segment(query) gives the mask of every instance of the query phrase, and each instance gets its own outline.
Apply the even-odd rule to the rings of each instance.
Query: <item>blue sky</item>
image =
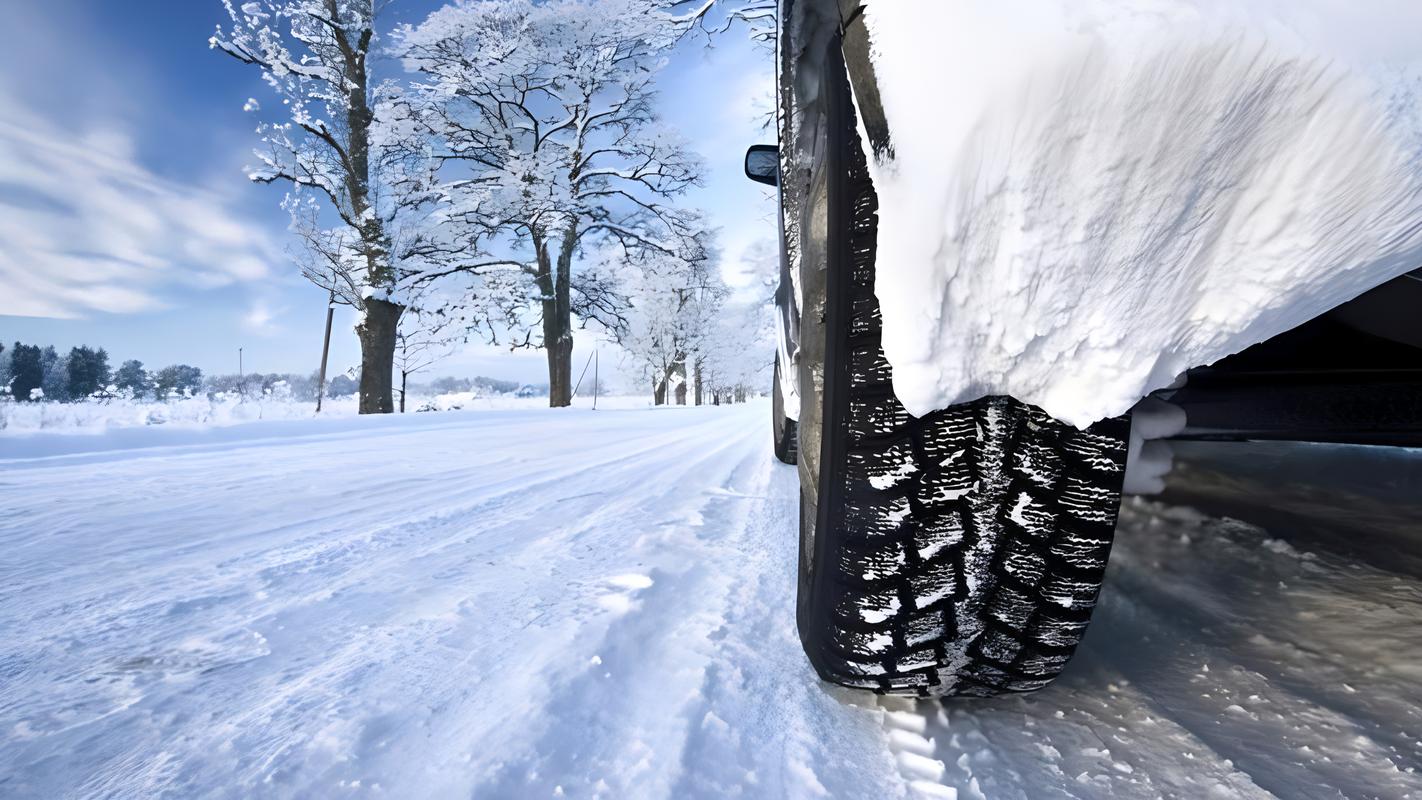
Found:
[[[257,71],[208,49],[207,40],[223,13],[219,0],[152,0],[124,3],[76,0],[22,0],[6,8],[6,25],[0,27],[0,284],[0,342],[107,346],[113,362],[136,357],[152,367],[183,361],[213,372],[236,372],[238,346],[248,371],[308,372],[316,369],[326,297],[300,277],[292,264],[286,214],[278,206],[284,189],[246,183],[241,168],[250,162],[257,116],[241,110],[246,98],[270,99]],[[690,139],[709,165],[706,184],[685,201],[706,210],[720,228],[727,275],[735,281],[741,256],[752,243],[775,236],[772,204],[766,192],[742,178],[741,159],[745,146],[770,136],[759,128],[758,111],[769,107],[772,83],[770,55],[733,34],[708,47],[690,42],[679,50],[660,81],[664,116]],[[432,369],[431,374],[484,375],[530,381],[544,381],[544,355],[474,346]],[[359,362],[350,313],[338,312],[331,367],[338,372]],[[427,0],[398,0],[391,9],[395,21],[416,21],[438,3]]]

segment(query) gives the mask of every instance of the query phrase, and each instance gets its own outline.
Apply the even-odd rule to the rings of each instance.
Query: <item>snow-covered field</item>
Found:
[[[284,397],[244,398],[228,394],[209,396],[205,394],[160,402],[125,399],[92,399],[79,402],[0,403],[0,437],[53,432],[91,434],[116,429],[165,425],[174,428],[201,429],[261,421],[317,419],[314,401],[302,401]],[[531,409],[547,407],[548,397],[519,397],[507,394],[487,395],[470,392],[453,392],[411,396],[407,401],[407,412],[462,410]],[[358,400],[354,395],[325,399],[320,417],[350,417],[358,414]],[[598,397],[599,408],[636,408],[651,405],[647,395]],[[593,397],[577,397],[573,401],[576,407],[592,407]]]
[[[879,700],[818,684],[800,652],[794,630],[796,472],[772,459],[764,402],[742,407],[604,411],[509,410],[240,425],[200,435],[152,428],[88,437],[38,435],[0,459],[0,796],[9,797],[840,797],[1422,797],[1422,625],[1422,582],[1321,554],[1307,554],[1259,529],[1141,500],[1128,502],[1105,600],[1081,654],[1057,685],[1033,697],[943,705]]]

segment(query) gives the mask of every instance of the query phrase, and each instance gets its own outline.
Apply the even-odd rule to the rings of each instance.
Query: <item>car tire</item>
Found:
[[[920,696],[987,695],[1040,689],[1057,676],[1082,638],[1102,583],[1119,507],[1129,430],[1129,419],[1116,417],[1081,431],[1011,397],[989,397],[915,418],[896,400],[891,369],[880,344],[881,320],[874,287],[878,205],[860,140],[843,59],[837,44],[830,48],[814,112],[823,141],[803,201],[801,279],[804,295],[800,323],[800,419],[801,523],[797,622],[804,649],[822,679],[884,693]]]

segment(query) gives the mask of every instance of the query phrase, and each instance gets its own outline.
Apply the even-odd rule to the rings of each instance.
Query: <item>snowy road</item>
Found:
[[[0,439],[0,797],[22,797],[782,797],[1422,797],[1422,580],[1382,559],[1291,545],[1283,534],[1149,502],[1128,502],[1104,602],[1081,654],[1058,684],[1037,696],[943,706],[879,700],[818,685],[800,653],[793,629],[796,472],[772,461],[763,404],[750,407],[597,412],[473,412],[356,420],[246,425],[203,436],[163,430],[89,439]],[[1194,466],[1182,471],[1199,504],[1248,501],[1247,481],[1205,480]],[[1418,509],[1375,502],[1401,532]]]

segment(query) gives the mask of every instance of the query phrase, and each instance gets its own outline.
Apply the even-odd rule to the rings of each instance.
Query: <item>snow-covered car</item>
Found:
[[[1422,273],[1406,274],[1422,263],[1422,129],[1416,100],[1422,15],[1415,6],[1379,0],[1380,15],[1353,15],[1325,2],[1210,4],[1195,0],[945,3],[935,0],[781,0],[778,47],[779,144],[751,147],[746,175],[779,188],[783,242],[773,423],[776,455],[800,469],[801,497],[798,627],[807,655],[823,679],[847,686],[918,696],[987,695],[1043,688],[1062,670],[1087,628],[1105,572],[1126,472],[1147,437],[1266,438],[1422,445]],[[1149,396],[1157,406],[1132,437],[1130,409]]]

